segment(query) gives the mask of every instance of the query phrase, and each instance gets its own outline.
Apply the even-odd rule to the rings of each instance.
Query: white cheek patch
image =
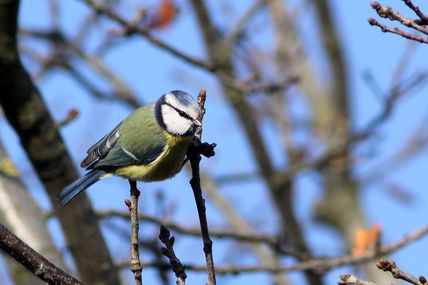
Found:
[[[164,123],[168,132],[173,133],[171,134],[183,135],[187,132],[192,125],[191,121],[179,115],[175,109],[170,106],[166,105],[161,106],[161,111]]]

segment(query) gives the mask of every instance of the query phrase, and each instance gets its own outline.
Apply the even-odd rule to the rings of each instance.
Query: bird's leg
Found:
[[[137,188],[137,182],[133,180],[129,180],[131,200],[125,200],[125,203],[129,209],[131,221],[131,270],[134,274],[135,284],[142,285],[142,266],[140,261],[139,250],[139,242],[138,233],[139,229],[138,210],[138,200],[141,192]]]

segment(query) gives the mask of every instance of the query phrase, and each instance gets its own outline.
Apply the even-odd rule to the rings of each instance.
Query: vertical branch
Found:
[[[287,14],[283,2],[279,0],[273,0],[269,2],[269,10],[275,27],[276,35],[276,51],[275,55],[276,63],[280,76],[282,76],[288,72],[296,72],[296,68],[289,65],[299,65],[299,69],[305,64],[301,56],[298,56],[294,46],[290,51],[290,42],[294,45],[298,45],[297,35],[294,35],[290,18]],[[295,211],[294,179],[291,178],[280,186],[270,186],[273,187],[278,187],[279,191],[274,191],[274,197],[281,215],[281,221],[283,229],[283,236],[293,250],[297,252],[300,259],[310,258],[310,249],[306,242],[301,226],[296,216]],[[284,113],[284,96],[280,93],[270,97],[272,106],[272,113],[277,123],[284,142],[284,151],[291,165],[295,164],[299,159],[298,152],[293,142],[292,133],[290,126],[290,121],[289,114]],[[310,284],[320,284],[322,281],[320,275],[313,271],[304,272]],[[311,73],[308,71],[303,74],[299,73],[300,78],[307,81]]]
[[[200,184],[199,168],[199,164],[201,157],[199,153],[193,153],[195,154],[190,156],[190,162],[192,170],[192,178],[190,182],[194,195],[201,227],[201,232],[202,234],[204,247],[203,248],[205,255],[207,265],[208,275],[208,284],[212,285],[216,284],[216,280],[215,273],[212,250],[212,240],[210,239],[207,220],[206,215],[205,200],[202,196],[202,192]]]
[[[192,177],[190,182],[194,195],[198,213],[200,224],[204,247],[203,246],[208,272],[208,285],[216,285],[216,280],[212,249],[212,240],[210,239],[206,214],[205,200],[202,195],[202,191],[200,183],[200,176],[199,165],[201,158],[201,151],[203,146],[200,142],[202,131],[201,127],[197,130],[195,143],[189,148],[188,155],[192,171]],[[206,92],[203,88],[199,93],[198,100],[200,111],[199,121],[201,122],[205,113],[205,108],[204,106],[206,98]],[[216,145],[210,145],[213,147]]]
[[[19,137],[20,142],[48,194],[53,207],[61,224],[66,240],[82,281],[89,284],[102,284],[116,285],[120,283],[119,278],[106,244],[99,227],[96,216],[87,197],[84,193],[66,208],[60,208],[57,202],[58,191],[75,180],[78,176],[70,156],[52,117],[40,93],[20,60],[17,44],[17,18],[20,1],[0,1],[0,84],[1,90],[8,90],[0,93],[0,103],[3,109],[5,116],[16,132]]]
[[[326,165],[325,171],[322,173],[325,181],[325,192],[323,197],[319,201],[316,210],[316,215],[320,221],[332,227],[342,235],[348,246],[354,242],[354,235],[355,229],[364,226],[366,219],[359,202],[360,184],[351,176],[352,164],[349,147],[343,154],[335,159],[331,159]],[[347,63],[345,57],[337,26],[334,22],[332,11],[333,5],[331,0],[316,0],[314,3],[320,26],[322,42],[329,62],[332,81],[332,93],[328,101],[333,114],[331,124],[333,132],[323,138],[328,146],[332,146],[341,141],[344,141],[352,137],[352,115],[350,110],[349,101],[350,95],[348,83]],[[366,265],[364,269],[369,278],[378,283],[386,283],[385,276],[371,265]]]
[[[201,176],[202,178],[202,184],[204,191],[204,193],[209,199],[220,211],[227,219],[232,229],[241,234],[248,236],[252,236],[257,232],[253,228],[236,209],[236,206],[223,196],[215,180],[202,170]],[[279,266],[280,262],[277,258],[276,253],[273,249],[270,249],[261,244],[257,244],[249,244],[249,246],[264,265],[271,266]],[[273,279],[272,284],[281,285],[285,285],[289,283],[286,277],[283,273],[277,273]]]
[[[329,102],[329,108],[333,110],[333,117],[331,123],[334,131],[333,135],[323,137],[328,146],[335,145],[338,141],[343,141],[351,137],[351,116],[348,99],[349,95],[346,62],[344,56],[343,48],[340,42],[338,31],[331,13],[331,4],[329,0],[316,0],[314,2],[322,33],[321,36],[330,66],[333,87]],[[359,208],[358,201],[358,185],[352,178],[350,174],[350,162],[347,150],[344,155],[329,161],[325,173],[326,192],[323,198],[318,204],[317,213],[318,217],[325,223],[333,227],[345,236],[348,242],[353,239],[353,233],[355,228],[363,224],[364,218]],[[346,213],[346,215],[337,215],[337,213]],[[324,130],[319,130],[320,134]]]
[[[129,180],[131,200],[125,200],[125,203],[129,209],[131,221],[131,270],[134,274],[135,284],[142,285],[142,266],[140,261],[139,250],[139,242],[138,233],[139,229],[138,210],[138,200],[141,192],[137,188],[137,182],[133,180]]]
[[[259,123],[254,115],[255,112],[253,108],[247,101],[243,93],[228,86],[224,79],[220,77],[219,79],[221,84],[224,89],[225,97],[233,108],[244,131],[250,145],[261,174],[268,187],[273,200],[278,210],[281,217],[281,227],[286,238],[294,248],[301,256],[310,257],[310,250],[306,243],[298,222],[295,217],[293,210],[292,189],[293,184],[288,181],[285,183],[277,183],[278,172],[275,168],[268,151],[259,127]],[[218,35],[214,37],[216,29],[212,21],[204,0],[190,0],[197,17],[211,61],[213,65],[220,68],[226,74],[231,75],[235,73],[235,67],[232,57],[232,52],[234,47],[224,47],[223,41]],[[310,285],[316,285],[323,284],[321,276],[319,273],[312,271],[305,272]]]
[[[335,131],[339,135],[338,139],[341,139],[341,136],[345,136],[349,135],[351,122],[350,121],[348,82],[348,76],[346,62],[343,50],[335,23],[331,14],[330,0],[314,0],[322,35],[321,36],[322,40],[327,56],[331,70],[333,86],[332,91],[331,106],[335,114],[332,123],[337,125],[337,129]],[[344,169],[346,172],[348,169]]]

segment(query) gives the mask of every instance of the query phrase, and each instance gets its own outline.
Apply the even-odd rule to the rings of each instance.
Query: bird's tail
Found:
[[[58,197],[59,203],[62,206],[64,206],[77,196],[81,192],[88,188],[106,175],[106,172],[99,170],[92,170],[71,184],[64,188]]]

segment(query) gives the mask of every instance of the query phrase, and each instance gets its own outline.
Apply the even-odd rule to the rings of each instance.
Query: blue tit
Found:
[[[59,196],[59,203],[63,206],[67,204],[81,192],[103,178],[114,175],[120,176],[131,180],[148,182],[163,180],[172,177],[181,170],[187,150],[193,140],[196,129],[202,125],[198,119],[200,111],[197,101],[186,92],[175,90],[161,96],[156,102],[141,107],[131,114],[94,145],[88,149],[86,158],[82,161],[81,166],[89,170],[85,175],[63,189]]]

